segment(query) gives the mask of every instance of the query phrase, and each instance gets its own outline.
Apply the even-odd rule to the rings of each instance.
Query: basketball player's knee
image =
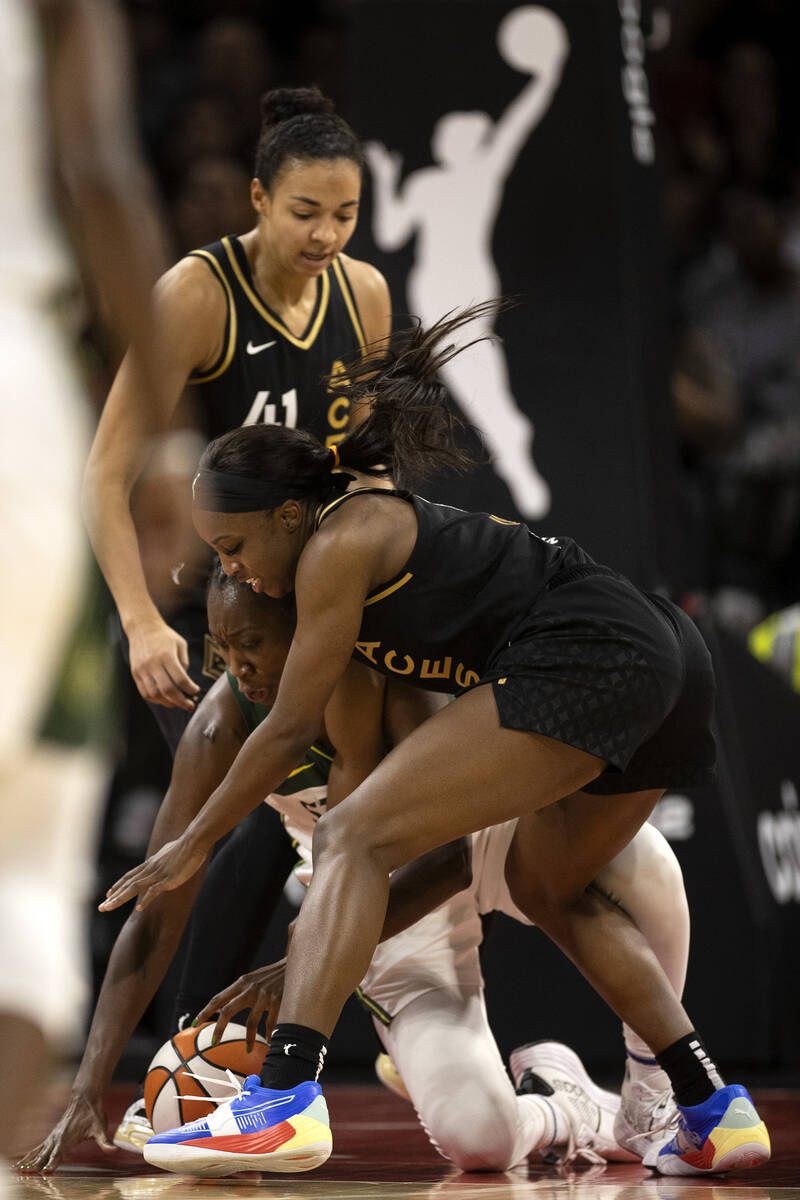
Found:
[[[379,830],[372,828],[368,813],[361,809],[344,803],[325,813],[316,824],[313,837],[312,850],[315,862],[323,856],[342,855],[356,855],[362,858],[369,858],[374,856],[380,843]]]
[[[534,924],[546,929],[572,909],[584,905],[586,898],[586,891],[583,881],[574,881],[567,876],[550,875],[542,871],[529,878],[508,881],[511,897],[515,904]]]
[[[438,1106],[434,1113],[420,1113],[420,1117],[433,1143],[442,1155],[463,1171],[503,1171],[511,1165],[515,1136],[514,1110],[511,1106],[500,1103],[482,1085],[481,1081],[473,1081],[472,1086],[460,1086],[449,1094],[449,1103]]]

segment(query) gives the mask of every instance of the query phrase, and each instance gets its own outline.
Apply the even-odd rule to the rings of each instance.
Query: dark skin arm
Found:
[[[383,678],[352,659],[325,709],[325,734],[337,750],[329,775],[326,806],[333,807],[343,799],[368,776],[380,760],[383,753],[382,717],[385,682]],[[218,1039],[233,1016],[244,1009],[250,1009],[246,1024],[248,1049],[253,1047],[258,1026],[266,1013],[266,1030],[272,1030],[282,994],[285,958],[245,974],[213,997],[197,1016],[196,1023],[208,1021],[218,1014],[215,1035]]]
[[[204,862],[211,847],[286,777],[316,736],[336,684],[347,669],[360,627],[363,602],[371,588],[383,579],[390,578],[407,557],[416,532],[416,522],[408,505],[392,498],[369,497],[362,502],[359,514],[335,513],[320,531],[309,539],[300,556],[296,575],[297,625],[274,706],[265,721],[250,735],[230,771],[184,834],[122,878],[110,890],[99,910],[108,912],[138,894],[138,906],[145,907],[162,891],[182,885]],[[295,501],[287,501],[275,511],[277,519],[308,520],[306,511]],[[398,539],[397,506],[402,506],[401,528],[406,537]]]
[[[114,1151],[101,1101],[122,1052],[162,980],[173,957],[205,872],[201,870],[179,889],[164,894],[144,912],[133,910],[119,933],[108,963],[83,1055],[64,1114],[48,1136],[22,1159],[19,1166],[31,1170],[54,1170],[70,1149],[86,1138],[93,1138],[104,1151]],[[227,681],[223,676],[211,689],[188,725],[178,747],[169,788],[157,816],[148,847],[149,854],[180,835],[230,767],[248,732]]]
[[[381,758],[382,730],[395,745],[447,702],[444,696],[414,688],[397,680],[384,681],[374,673],[353,662],[326,711],[327,734],[340,746],[335,763],[340,764],[340,774],[332,789],[329,781],[327,808],[331,808],[362,782]],[[381,941],[403,930],[471,884],[471,839],[462,838],[436,849],[396,871],[392,876],[389,905]],[[247,973],[211,998],[195,1019],[198,1024],[217,1017],[215,1035],[218,1039],[235,1014],[248,1008],[247,1045],[252,1048],[258,1026],[266,1013],[266,1030],[273,1028],[282,995],[286,958]],[[374,701],[384,692],[382,710]]]

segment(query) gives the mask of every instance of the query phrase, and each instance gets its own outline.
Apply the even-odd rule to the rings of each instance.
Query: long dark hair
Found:
[[[418,323],[392,336],[387,346],[374,346],[366,355],[345,363],[345,371],[328,378],[328,388],[349,400],[351,407],[369,407],[364,419],[338,444],[338,463],[345,471],[348,467],[373,476],[389,475],[409,488],[440,469],[469,470],[476,460],[456,443],[457,431],[464,423],[450,410],[446,389],[436,373],[466,348],[487,338],[481,336],[461,345],[451,339],[463,326],[496,313],[505,304],[489,300],[446,315],[427,330]],[[201,457],[200,468],[287,485],[317,498],[338,487],[333,454],[310,433],[275,425],[253,425],[233,430],[212,442]]]

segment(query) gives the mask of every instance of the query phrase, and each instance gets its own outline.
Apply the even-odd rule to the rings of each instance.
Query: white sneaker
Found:
[[[563,1133],[557,1132],[555,1141],[559,1146],[567,1144],[561,1159],[566,1162],[580,1155],[590,1161],[635,1161],[638,1157],[619,1146],[614,1136],[614,1121],[620,1105],[620,1098],[617,1094],[600,1088],[592,1081],[578,1055],[567,1046],[558,1042],[541,1041],[528,1044],[514,1050],[510,1057],[511,1074],[518,1094],[538,1094],[548,1099],[558,1114],[564,1118],[567,1126]]]
[[[381,1051],[375,1061],[375,1073],[380,1082],[390,1091],[407,1101],[411,1099],[403,1080],[397,1069],[393,1060],[389,1054]]]
[[[128,1107],[120,1120],[113,1138],[113,1144],[119,1148],[142,1155],[144,1144],[155,1135],[147,1116],[144,1097],[137,1096]]]
[[[633,1063],[627,1058],[621,1096],[621,1104],[614,1123],[614,1135],[619,1145],[642,1159],[652,1146],[660,1146],[674,1134],[677,1128],[679,1114],[668,1076],[663,1070]]]

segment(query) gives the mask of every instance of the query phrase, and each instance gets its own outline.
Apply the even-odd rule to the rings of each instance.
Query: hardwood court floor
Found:
[[[325,1166],[306,1175],[200,1180],[156,1172],[139,1157],[123,1152],[108,1157],[88,1142],[51,1176],[16,1176],[9,1200],[161,1200],[275,1200],[621,1200],[800,1200],[800,1091],[756,1091],[753,1095],[772,1136],[773,1158],[766,1166],[737,1174],[682,1180],[655,1177],[638,1164],[557,1168],[536,1163],[506,1174],[464,1174],[455,1170],[434,1151],[408,1105],[379,1087],[327,1086],[326,1090],[334,1134],[334,1154]],[[30,1130],[29,1146],[38,1140],[60,1114],[60,1096],[55,1096],[51,1111],[38,1114],[44,1128]],[[108,1112],[114,1121],[129,1099],[130,1089],[116,1088],[109,1097]]]

